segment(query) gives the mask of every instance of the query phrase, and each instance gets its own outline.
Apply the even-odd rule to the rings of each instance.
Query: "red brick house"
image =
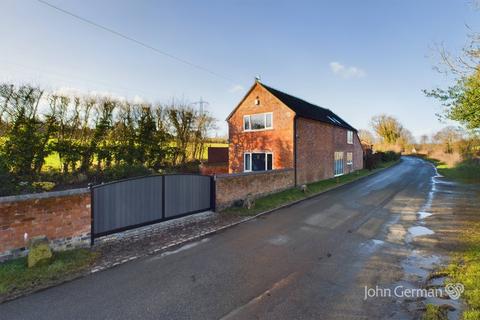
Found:
[[[295,181],[297,185],[329,178],[351,172],[363,168],[363,153],[361,144],[357,134],[357,130],[331,111],[282,92],[256,81],[252,87],[238,105],[227,118],[229,126],[229,173],[234,173],[289,168],[293,168],[295,172]]]

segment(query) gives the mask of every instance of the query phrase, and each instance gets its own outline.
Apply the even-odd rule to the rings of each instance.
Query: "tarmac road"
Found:
[[[364,300],[364,287],[380,281],[387,283],[396,279],[400,271],[381,263],[389,260],[389,252],[378,253],[384,241],[396,241],[388,229],[405,212],[416,212],[427,200],[431,178],[436,174],[433,166],[419,159],[404,157],[400,164],[370,177],[339,188],[293,206],[286,208],[168,252],[144,258],[0,305],[0,319],[220,319],[352,319],[409,318],[394,301]],[[379,260],[377,264],[371,264],[373,255]]]

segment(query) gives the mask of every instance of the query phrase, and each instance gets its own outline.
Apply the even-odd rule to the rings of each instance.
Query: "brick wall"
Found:
[[[216,176],[216,206],[218,211],[232,205],[237,200],[245,199],[248,194],[252,194],[255,197],[259,197],[286,189],[294,186],[294,169],[282,169],[270,171],[256,172],[221,175]]]
[[[249,152],[260,151],[273,153],[273,169],[293,168],[293,121],[295,113],[259,84],[256,84],[252,90],[239,105],[232,115],[228,120],[229,128],[229,173],[236,173],[243,172],[243,156],[244,152]],[[243,131],[243,116],[257,114],[266,112],[273,112],[273,129],[260,131],[246,132]],[[261,105],[255,105],[255,99],[259,99]]]
[[[24,234],[27,233],[29,238],[40,236],[45,236],[51,241],[52,249],[61,250],[72,247],[88,246],[90,242],[91,214],[90,208],[91,202],[89,189],[77,189],[73,190],[7,197],[0,198],[0,261],[22,255],[26,253],[25,248]]]
[[[354,132],[354,144],[347,144],[347,130],[342,128],[323,123],[318,121],[302,118],[297,118],[297,153],[297,184],[303,184],[334,177],[334,151],[344,151],[344,163],[345,173],[363,168],[363,151],[358,136]],[[346,152],[353,152],[353,168],[350,169],[346,164]]]

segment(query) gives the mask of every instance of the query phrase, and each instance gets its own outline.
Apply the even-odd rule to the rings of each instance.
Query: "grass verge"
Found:
[[[241,207],[233,207],[223,210],[222,213],[233,214],[244,216],[251,216],[256,214],[274,209],[293,202],[310,197],[335,187],[337,187],[356,180],[363,177],[370,175],[378,171],[389,167],[397,163],[400,160],[382,163],[378,168],[371,171],[364,169],[355,172],[330,179],[324,180],[309,184],[307,186],[308,191],[304,194],[299,188],[292,188],[260,198],[255,200],[255,205],[253,208],[249,209]]]
[[[455,283],[461,283],[465,286],[465,291],[462,296],[465,301],[467,306],[462,315],[462,319],[467,320],[480,319],[480,222],[469,226],[468,228],[459,231],[459,245],[457,251],[453,252],[451,262],[445,269],[438,271],[448,277],[448,282]],[[438,172],[446,178],[452,180],[464,183],[480,183],[480,166],[472,161],[464,161],[459,163],[454,166],[449,166],[437,159],[430,158],[424,155],[415,155],[434,164]],[[444,319],[438,316],[443,316],[438,306],[427,305],[427,309],[423,319]]]
[[[448,276],[448,282],[455,283],[463,283],[465,290],[462,297],[466,303],[466,307],[462,315],[462,319],[467,320],[480,319],[480,223],[474,223],[467,228],[461,231],[459,238],[460,242],[458,251],[454,252],[450,264],[442,271]]]
[[[459,242],[458,249],[452,253],[452,259],[449,265],[438,272],[447,277],[449,283],[463,283],[465,290],[462,297],[467,305],[462,315],[463,320],[475,320],[480,319],[480,223],[475,223],[464,229],[460,230],[458,238]],[[439,160],[420,155],[420,157],[434,164],[440,174],[449,179],[464,183],[480,183],[480,166],[472,161],[464,161],[453,166],[449,166]],[[439,306],[428,305],[423,319],[427,320],[434,319],[447,319]]]
[[[439,306],[431,304],[427,304],[426,306],[426,310],[422,318],[422,320],[448,320],[448,315],[447,310],[446,308],[442,308],[442,306]]]
[[[437,170],[440,174],[448,179],[454,180],[459,182],[472,184],[473,183],[480,183],[480,166],[472,161],[468,160],[459,163],[454,166],[449,166],[438,159],[430,158],[424,155],[416,155],[419,157],[432,163],[436,166]]]
[[[1,263],[0,266],[0,296],[7,296],[10,294],[44,286],[50,283],[59,281],[70,275],[80,272],[90,265],[95,259],[97,254],[85,249],[75,249],[70,251],[55,252],[53,260],[50,264],[28,268],[26,258],[24,257]]]

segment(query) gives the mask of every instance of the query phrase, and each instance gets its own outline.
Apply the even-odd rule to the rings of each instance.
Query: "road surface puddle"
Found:
[[[417,214],[419,220],[423,220],[428,217],[432,215],[433,214],[429,212],[431,209],[434,198],[436,192],[438,192],[438,189],[436,185],[440,183],[443,183],[443,181],[437,179],[442,177],[443,176],[439,175],[435,168],[436,175],[431,178],[431,188],[429,192],[428,193],[427,198],[425,203]]]
[[[287,244],[289,241],[289,237],[288,237],[284,235],[279,235],[274,237],[273,237],[267,240],[270,244],[276,245],[279,246]]]
[[[372,239],[360,244],[360,246],[359,251],[362,253],[370,254],[377,250],[377,249],[385,243],[384,241],[376,239]]]
[[[419,280],[426,281],[427,277],[441,262],[441,258],[437,255],[427,254],[424,252],[417,250],[413,250],[407,258],[401,262],[402,269],[404,270],[406,280]]]
[[[445,289],[445,283],[446,278],[442,277],[432,277],[432,272],[438,269],[439,266],[445,263],[444,257],[436,254],[431,254],[427,251],[419,250],[412,250],[407,257],[401,262],[401,266],[404,272],[403,278],[395,285],[412,290],[412,292],[425,292],[417,296],[407,297],[400,297],[408,311],[412,313],[416,313],[421,308],[428,304],[433,304],[445,308],[448,313],[448,319],[458,319],[459,303],[449,299]]]
[[[409,235],[414,238],[417,237],[421,236],[430,235],[434,234],[434,231],[426,227],[420,226],[412,226],[414,227],[410,227],[408,230]]]
[[[433,214],[428,212],[422,211],[421,211],[417,213],[419,221],[420,220],[422,220],[432,215]]]

